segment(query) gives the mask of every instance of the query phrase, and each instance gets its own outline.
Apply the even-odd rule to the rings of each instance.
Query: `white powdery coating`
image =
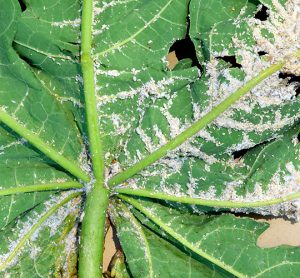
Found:
[[[33,235],[32,234],[31,240],[34,241],[38,238],[39,231],[45,227],[48,227],[50,230],[50,236],[53,236],[57,231],[59,227],[63,222],[68,215],[72,213],[74,214],[78,213],[78,208],[77,210],[76,205],[79,201],[75,199],[73,199],[63,206],[60,207],[56,212],[46,219],[41,226],[37,229]],[[45,203],[45,211],[49,211],[54,205],[62,201],[68,196],[70,195],[70,192],[64,192],[58,197],[60,198],[53,198],[49,201]]]
[[[106,169],[105,178],[106,183],[107,183],[109,179],[122,171],[122,169],[121,164],[117,161],[111,164],[109,169]]]
[[[161,183],[160,185],[160,189],[159,191],[168,195],[176,196],[178,197],[182,197],[186,196],[186,193],[182,191],[182,185],[177,183],[173,183],[171,188],[169,185],[168,187],[165,183]]]
[[[194,147],[191,143],[195,137],[199,136],[203,136],[210,139],[213,143],[216,140],[207,132],[202,130],[182,144],[173,151],[169,152],[167,155],[168,159],[175,155],[179,153],[183,155],[189,155],[195,157],[201,158],[202,159],[208,163],[211,164],[217,161],[215,157],[211,155],[208,155],[200,150],[199,147]],[[175,117],[168,111],[170,107],[172,104],[172,99],[170,99],[168,103],[165,107],[161,108],[161,112],[163,113],[169,124],[170,132],[172,138],[176,137],[178,135],[188,128],[189,126],[190,128],[190,124],[191,123],[187,122],[183,124],[182,125],[180,119]]]
[[[78,247],[77,240],[77,224],[68,234],[64,239],[64,256],[66,256],[66,262],[63,267],[64,267],[64,272],[66,276],[67,277],[71,277],[70,273],[69,272],[70,270],[67,262],[70,261],[71,257],[78,252],[77,251]]]
[[[243,139],[241,143],[237,144],[233,144],[232,146],[228,148],[226,152],[230,154],[235,151],[238,150],[248,149],[254,146],[255,144],[249,137],[247,133],[244,133],[243,135]]]
[[[130,123],[123,123],[122,117],[120,115],[113,113],[112,113],[110,117],[111,120],[114,126],[115,135],[122,135],[126,133],[131,127]]]
[[[175,137],[185,130],[188,126],[186,124],[181,126],[180,119],[175,117],[168,111],[172,103],[172,101],[170,101],[169,104],[160,109],[164,116],[168,122],[170,130],[170,134],[173,139]]]
[[[163,133],[158,127],[159,126],[155,125],[154,124],[153,129],[155,133],[155,135],[159,140],[159,146],[165,145],[168,141],[164,134]]]
[[[259,71],[271,65],[282,61],[282,59],[288,59],[288,62],[282,71],[288,73],[300,75],[300,61],[295,56],[296,51],[300,49],[300,4],[299,0],[294,0],[288,1],[285,8],[281,6],[277,0],[273,0],[276,11],[270,11],[270,15],[266,21],[261,21],[254,18],[249,19],[249,27],[253,30],[253,34],[257,44],[254,48],[255,53],[262,51],[267,52],[266,59],[262,59],[244,46],[236,53],[242,57],[241,63],[248,79],[252,78]],[[278,78],[278,74],[274,74],[257,87],[252,90],[252,95],[262,107],[274,104],[279,104],[285,101],[292,100],[295,96],[295,85],[291,85],[287,86],[286,81]],[[274,37],[270,41],[261,34],[267,30]]]
[[[219,125],[220,127],[233,128],[243,131],[249,131],[247,132],[254,131],[260,133],[261,133],[267,130],[272,130],[275,132],[282,129],[284,127],[288,125],[292,125],[294,123],[299,119],[299,114],[298,116],[297,114],[290,117],[286,116],[279,120],[273,123],[258,124],[254,124],[249,122],[240,122],[232,119],[223,115],[223,117],[219,117],[219,118],[215,120],[215,123]]]
[[[136,128],[136,130],[137,134],[141,137],[140,138],[143,142],[144,143],[147,150],[147,151],[151,153],[155,151],[156,147],[153,145],[152,140],[145,132],[141,127],[140,127]]]
[[[146,99],[152,97],[154,101],[158,98],[170,98],[170,90],[166,87],[175,83],[176,78],[163,78],[162,80],[156,81],[152,78],[147,82],[140,87],[135,89],[131,89],[128,91],[123,91],[119,92],[114,95],[101,95],[97,94],[97,108],[100,109],[102,105],[120,100],[128,99],[132,98],[137,95],[139,98],[138,103],[140,107]],[[97,90],[101,90],[101,87],[97,87]]]
[[[217,161],[217,157],[216,159],[214,155],[209,155],[199,149],[199,147],[194,146],[188,141],[186,142],[180,146],[176,152],[180,152],[182,155],[186,156],[190,156],[202,159],[203,160],[207,163],[210,164],[216,163]]]
[[[27,247],[29,247],[31,252],[30,251],[29,257],[30,255],[30,258],[34,260],[40,256],[42,249],[40,247],[33,244],[29,244],[31,245]]]
[[[19,223],[17,224],[17,228],[12,230],[12,232],[15,232],[15,230],[19,230],[18,231],[19,238],[17,240],[13,241],[10,239],[8,239],[9,243],[9,248],[8,246],[9,252],[0,254],[0,262],[5,262],[6,260],[16,247],[19,242],[19,240],[23,238],[28,232],[33,225],[37,222],[36,218],[38,218],[38,215],[36,215],[36,217],[31,218],[24,222],[22,226],[20,227]],[[15,258],[6,266],[8,267],[15,264],[17,261],[18,256],[13,257]],[[17,255],[23,250],[26,245],[26,243],[19,251]]]
[[[223,69],[221,73],[216,70],[216,66],[218,62],[216,58],[209,62],[207,73],[210,77],[209,82],[209,93],[211,96],[210,106],[197,117],[200,118],[242,86],[247,81],[254,77],[260,71],[271,65],[270,63],[259,59],[259,55],[244,49],[240,49],[236,52],[242,57],[241,65],[243,70],[246,74],[246,79],[242,81],[237,79],[230,74],[230,69]],[[247,113],[251,113],[256,104],[261,107],[265,107],[273,105],[279,105],[292,100],[296,95],[296,84],[287,84],[287,80],[280,79],[277,74],[273,74],[254,88],[252,89],[250,94],[245,95],[241,100],[231,106],[225,113],[229,118],[232,113],[232,109],[244,110]],[[220,83],[218,79],[220,74],[228,81]]]
[[[95,67],[95,74],[98,75],[102,75],[114,77],[118,77],[123,74],[125,73],[123,71],[115,70],[107,70],[99,69],[96,65]]]
[[[22,139],[15,141],[12,142],[5,145],[0,145],[0,155],[4,154],[5,152],[5,150],[18,145],[23,145],[27,143],[27,141],[26,140],[22,138]]]
[[[94,27],[93,32],[93,36],[96,36],[101,34],[105,31],[109,30],[110,26],[105,24],[102,24],[100,29],[95,29]],[[94,24],[94,26],[96,22],[97,23],[95,20]]]
[[[276,172],[268,184],[268,189],[263,191],[262,185],[258,183],[254,185],[254,192],[250,193],[249,192],[244,196],[237,195],[236,189],[242,185],[240,181],[228,183],[226,188],[221,197],[222,200],[241,201],[253,202],[281,198],[299,191],[300,187],[300,174],[299,170],[296,170],[294,165],[290,162],[286,164],[286,169],[290,174],[282,176],[281,172]]]
[[[238,202],[248,202],[265,201],[282,198],[300,191],[300,171],[296,169],[292,162],[290,162],[285,165],[287,170],[290,174],[282,176],[280,173],[276,172],[269,183],[267,190],[263,190],[262,185],[258,183],[254,185],[254,191],[250,193],[249,192],[244,196],[237,195],[237,189],[242,186],[243,182],[241,181],[236,181],[228,183],[226,188],[223,192],[221,197],[214,196],[214,187],[212,187],[207,191],[193,196],[193,197],[210,200],[220,200]],[[295,201],[291,201],[275,205],[259,208],[236,209],[232,209],[233,211],[246,212],[254,212],[265,215],[271,215],[278,216],[284,214],[292,218],[299,218],[299,201]],[[210,190],[211,194],[207,194]]]
[[[173,155],[175,156],[170,159],[166,158],[162,158],[160,161],[160,164],[164,165],[170,169],[170,175],[175,173],[179,173],[181,171],[184,161],[184,159],[183,158],[179,158],[177,155]],[[159,173],[164,174],[165,170],[163,173],[159,172]]]
[[[285,7],[280,4],[278,0],[272,0],[276,12],[271,11],[268,20],[264,21],[259,21],[256,19],[250,19],[250,25],[252,25],[254,36],[258,44],[257,49],[259,51],[264,51],[268,53],[268,57],[271,63],[279,63],[283,58],[290,57],[289,63],[285,66],[283,71],[291,74],[300,75],[300,67],[299,58],[294,57],[297,50],[299,52],[300,44],[300,0],[288,0]],[[266,30],[274,36],[272,42],[264,37],[261,32],[262,28]]]
[[[288,1],[285,8],[281,6],[277,0],[273,0],[276,11],[270,11],[270,17],[265,21],[261,21],[254,18],[248,20],[249,28],[253,29],[254,38],[257,44],[251,48],[240,39],[233,37],[233,43],[237,50],[236,56],[239,57],[242,68],[247,78],[241,82],[230,74],[231,69],[223,69],[221,73],[217,68],[219,61],[213,58],[207,65],[207,74],[210,78],[208,83],[211,100],[209,107],[201,113],[194,108],[197,113],[197,118],[200,118],[227,97],[239,88],[247,81],[254,77],[260,71],[275,63],[282,61],[282,59],[289,57],[289,61],[282,71],[288,73],[299,75],[300,69],[300,59],[295,57],[296,51],[300,49],[300,4],[299,0]],[[234,108],[245,111],[247,113],[251,113],[255,105],[263,107],[274,105],[281,105],[295,99],[296,93],[296,83],[288,84],[287,79],[280,79],[277,72],[269,77],[253,89],[244,97],[224,113],[224,117],[219,117],[215,122],[221,126],[247,130],[249,128],[243,128],[243,124],[236,127],[237,123],[230,119]],[[294,123],[296,117],[292,117],[283,119],[282,118],[281,123],[276,123],[276,129],[280,129],[282,125]],[[264,37],[261,33],[266,30],[274,36],[272,42]],[[260,132],[268,128],[273,128],[271,124],[266,123],[264,127],[259,124]],[[227,82],[220,83],[219,78],[220,74],[227,79]],[[257,54],[260,50],[269,54],[261,57]],[[225,53],[214,53],[217,58]],[[249,129],[256,130],[254,126]]]
[[[174,78],[163,78],[162,80],[156,81],[152,79],[143,85],[139,92],[139,95],[141,99],[141,102],[145,99],[151,96],[155,96],[155,99],[160,98],[169,98],[170,92],[170,91],[167,87],[173,84],[174,84],[175,80]]]
[[[84,185],[84,190],[86,193],[87,194],[92,190],[93,186],[96,182],[96,180],[93,175],[89,177],[91,177],[91,178],[89,182],[85,182]]]
[[[69,26],[75,27],[79,27],[81,24],[81,18],[78,18],[74,20],[66,20],[59,22],[52,22],[51,25],[57,27],[63,28],[64,27],[71,27]]]
[[[216,146],[220,146],[222,143],[219,141],[209,133],[206,129],[204,129],[200,130],[197,134],[197,136],[199,136],[209,142],[213,142]]]
[[[39,251],[39,247],[34,247],[36,250],[32,250],[33,246],[29,245],[29,241],[34,243],[37,239],[38,241],[39,232],[47,226],[50,230],[50,236],[52,236],[57,232],[58,228],[63,222],[69,213],[77,214],[78,210],[74,204],[74,199],[67,204],[63,207],[61,207],[53,214],[43,222],[33,234],[25,243],[13,259],[7,266],[8,267],[18,262],[18,256],[24,249],[28,248],[30,251],[30,256],[35,257]],[[9,256],[17,246],[22,238],[24,238],[32,228],[40,219],[43,216],[35,212],[31,218],[26,219],[26,222],[18,222],[16,229],[18,233],[18,240],[10,241],[9,248],[9,252],[5,254],[0,254],[0,261],[4,262]],[[44,210],[45,213],[68,196],[71,192],[63,192],[59,197],[53,198],[43,204],[45,207]]]
[[[97,16],[104,12],[108,9],[113,7],[117,5],[120,5],[128,3],[128,0],[123,0],[125,1],[119,0],[112,0],[105,2],[106,1],[97,2],[99,1],[94,1],[93,8],[93,12],[94,16]],[[99,3],[99,7],[98,5]]]

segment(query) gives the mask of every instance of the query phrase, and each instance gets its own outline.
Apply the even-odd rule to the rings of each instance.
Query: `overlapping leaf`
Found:
[[[283,276],[292,277],[300,270],[299,258],[300,247],[290,247],[282,246],[274,248],[262,249],[255,244],[258,237],[268,226],[268,224],[254,221],[248,218],[238,218],[232,215],[221,215],[217,216],[201,215],[195,215],[178,210],[147,200],[137,200],[127,199],[127,201],[137,207],[141,213],[135,213],[138,218],[147,228],[155,231],[162,237],[167,238],[170,236],[177,241],[179,246],[183,245],[194,254],[206,259],[207,263],[211,262],[227,272],[229,276],[234,274],[234,277],[279,277]],[[136,229],[126,229],[125,235],[135,234]],[[161,227],[167,234],[162,233],[155,225]],[[207,272],[199,272],[197,276],[201,275],[206,276]],[[217,268],[213,270],[221,274],[221,270]],[[170,273],[163,277],[172,277]],[[170,264],[171,272],[174,266]],[[178,276],[173,277],[184,277],[180,274]],[[134,262],[138,265],[141,262]],[[166,272],[170,269],[166,267]]]
[[[232,35],[235,35],[239,29],[233,22],[240,22],[247,18],[253,17],[258,8],[259,1],[238,0],[222,1],[209,1],[201,0],[199,1],[191,1],[190,6],[190,13],[191,25],[189,33],[193,42],[194,42],[198,57],[200,61],[210,60],[211,56],[214,55],[216,50],[221,48],[228,55],[233,55],[228,49],[232,44]],[[246,31],[245,27],[242,31]]]
[[[143,226],[141,222],[124,206],[115,204],[116,208],[120,212],[115,211],[113,214],[114,220],[118,228],[118,235],[121,241],[123,250],[124,250],[131,273],[135,277],[184,277],[187,275],[190,277],[212,277],[225,277],[209,267],[202,261],[197,260],[190,252],[170,243],[168,238],[163,238],[157,234],[150,228]]]

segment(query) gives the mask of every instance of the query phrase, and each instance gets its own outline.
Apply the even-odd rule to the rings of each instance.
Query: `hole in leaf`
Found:
[[[261,21],[266,21],[269,16],[269,10],[266,6],[262,5],[262,6],[255,15],[254,18],[259,19]]]
[[[21,11],[24,12],[27,8],[25,3],[24,0],[18,0],[21,8]]]
[[[288,79],[288,84],[297,83],[295,84],[296,86],[296,97],[299,96],[300,92],[300,76],[298,76],[291,74],[284,73],[280,72],[279,74],[279,78],[284,79]]]
[[[226,62],[231,64],[231,68],[240,68],[242,67],[241,64],[237,63],[236,58],[235,56],[223,56],[221,57],[217,57],[215,58],[220,59]]]
[[[273,141],[275,139],[270,139],[272,140],[267,140],[257,144],[257,145],[254,146],[249,148],[243,149],[236,151],[235,150],[232,154],[234,159],[239,159],[246,155],[245,154],[254,149],[264,145]]]
[[[258,51],[258,55],[261,56],[267,55],[268,53],[264,51]]]
[[[243,157],[248,151],[250,149],[241,149],[243,150],[239,150],[232,153],[234,159],[239,159]]]
[[[185,59],[191,59],[192,61],[192,67],[195,66],[203,73],[203,69],[198,60],[196,52],[195,46],[189,35],[190,27],[190,18],[187,14],[186,20],[187,24],[187,30],[185,38],[180,40],[175,41],[168,51],[170,52],[168,53],[175,52],[176,57],[179,61]],[[188,15],[190,13],[189,9],[188,11]]]
[[[178,60],[182,60],[188,58],[192,60],[192,66],[196,66],[201,69],[201,66],[197,59],[195,47],[192,41],[188,35],[185,39],[175,41],[171,47],[170,48],[169,52],[173,52],[174,51],[176,56]]]

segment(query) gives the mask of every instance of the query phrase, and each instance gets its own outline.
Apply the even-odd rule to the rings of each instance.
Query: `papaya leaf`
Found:
[[[198,0],[130,0],[126,1],[72,0],[0,0],[0,277],[77,277],[81,278],[124,277],[265,277],[296,276],[299,271],[299,247],[282,246],[266,249],[257,246],[255,241],[268,225],[251,219],[247,214],[252,213],[298,219],[300,191],[299,98],[299,5],[297,0]],[[120,245],[109,270],[103,270],[103,247],[107,216],[114,225]],[[189,42],[195,53],[187,54],[171,71],[167,57],[170,50],[175,49],[178,41]]]

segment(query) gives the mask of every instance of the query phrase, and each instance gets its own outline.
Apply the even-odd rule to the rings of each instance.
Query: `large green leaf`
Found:
[[[100,277],[102,243],[107,205],[109,216],[115,225],[125,258],[118,259],[111,274],[120,277],[268,277],[295,276],[299,271],[299,248],[282,247],[263,250],[256,245],[257,238],[268,226],[245,217],[237,218],[229,211],[287,216],[296,219],[298,211],[300,158],[299,132],[300,104],[297,95],[299,60],[295,54],[299,49],[297,1],[253,0],[208,1],[169,0],[151,1],[143,0],[83,1],[59,0],[0,0],[0,277]],[[213,111],[216,106],[262,70],[281,61],[286,61],[281,74],[275,73],[230,107],[217,119],[176,148],[170,148],[162,158],[115,184],[110,182],[112,177],[146,159],[201,118]],[[200,68],[192,66],[190,59],[183,60],[172,71],[168,67],[167,54],[175,42],[190,37],[194,45]],[[268,18],[263,22],[253,17],[264,4],[269,10]],[[82,219],[81,236],[77,238],[78,223]],[[59,193],[58,191],[74,188],[79,190]],[[79,250],[79,273],[77,267],[77,246]],[[107,194],[108,183],[114,185]],[[218,214],[218,209],[228,214]]]
[[[300,271],[300,265],[298,260],[300,249],[299,247],[288,247],[284,246],[280,247],[263,249],[256,245],[257,238],[263,231],[267,229],[268,224],[254,221],[248,218],[238,218],[232,215],[221,215],[217,216],[201,215],[195,215],[178,210],[147,200],[137,200],[126,198],[128,202],[138,208],[145,215],[137,214],[142,221],[151,228],[153,224],[149,223],[149,220],[145,220],[146,217],[159,226],[170,236],[177,240],[191,251],[227,271],[228,273],[238,277],[280,277],[285,275],[288,277],[293,277]],[[177,277],[183,277],[182,274]],[[124,229],[127,226],[123,225]]]
[[[299,145],[295,143],[298,130],[292,135],[281,136],[299,121],[299,100],[296,96],[295,83],[288,84],[287,80],[283,80],[276,74],[257,87],[247,96],[232,106],[220,117],[191,140],[185,143],[165,158],[152,165],[132,179],[118,192],[138,194],[145,196],[182,200],[186,197],[191,198],[200,198],[195,203],[205,200],[264,201],[270,205],[274,200],[298,192],[299,154]],[[195,1],[191,14],[191,31],[198,35],[205,35],[205,29],[209,32],[214,24],[220,22],[220,28],[225,28],[222,22],[234,18],[234,25],[246,29],[233,31],[239,38],[220,34],[217,36],[213,33],[208,36],[210,44],[207,48],[213,51],[206,64],[206,74],[191,84],[191,103],[188,111],[191,115],[189,120],[200,118],[204,115],[257,71],[257,67],[265,67],[271,62],[252,52],[259,50],[261,42],[254,36],[250,45],[246,34],[252,34],[257,27],[250,25],[253,19],[249,18],[248,10],[255,11],[247,6],[249,4],[253,9],[253,2],[239,1],[245,6],[242,13],[233,9],[233,2],[212,2]],[[260,33],[265,29],[273,32],[278,44],[279,34],[274,31],[274,25],[280,30],[288,23],[288,10],[286,14],[281,11],[280,16],[276,17],[275,11],[270,11],[270,17],[261,28]],[[220,36],[230,40],[234,55],[241,55],[241,68],[234,68],[222,60],[216,59],[230,44],[220,40]],[[282,206],[259,209],[259,213],[284,214],[295,214],[294,203],[289,206]],[[177,113],[169,124],[171,137],[178,135],[185,123]],[[207,26],[202,25],[203,18],[198,15],[205,9],[211,9],[210,14],[218,13],[215,17],[206,20]],[[234,160],[233,153],[252,148],[241,160]],[[146,136],[138,132],[141,138],[151,146],[151,135]],[[224,12],[215,9],[219,4],[224,8]],[[198,46],[203,50],[205,46],[198,42]],[[224,48],[220,51],[216,43]],[[196,32],[193,28],[198,27],[200,31]],[[163,115],[169,115],[167,110]],[[249,54],[251,58],[246,61]],[[234,39],[239,40],[239,45]],[[152,132],[155,136],[159,133]]]

